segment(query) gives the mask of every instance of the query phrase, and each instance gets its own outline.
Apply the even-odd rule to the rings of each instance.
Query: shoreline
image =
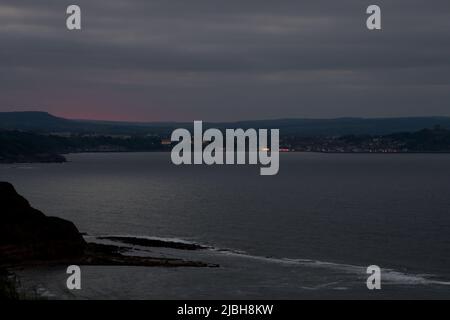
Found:
[[[56,217],[48,217],[38,210],[30,206],[27,200],[18,194],[12,184],[5,182],[0,182],[0,195],[2,199],[0,206],[1,215],[0,234],[0,285],[0,298],[19,299],[21,295],[16,284],[17,280],[11,281],[11,277],[17,279],[11,269],[18,268],[29,268],[41,266],[72,265],[109,266],[132,266],[155,267],[218,267],[217,264],[208,263],[178,258],[154,257],[142,257],[125,254],[131,248],[123,246],[86,242],[77,228],[72,222]],[[150,245],[174,247],[183,250],[191,250],[193,246],[159,241],[145,244]],[[129,242],[139,241],[133,238]],[[128,239],[121,239],[125,244]]]
[[[0,165],[29,164],[62,164],[72,162],[65,157],[67,156],[81,154],[131,154],[136,153],[140,154],[151,153],[171,153],[167,150],[153,150],[151,151],[96,151],[80,152],[76,152],[61,154],[57,158],[53,159],[49,158],[50,159],[24,160],[26,161],[5,161],[4,159],[0,159]],[[450,154],[450,151],[432,151],[424,152],[426,151],[417,152],[413,151],[403,152],[402,151],[396,152],[371,152],[367,151],[355,152],[346,152],[324,151],[323,152],[317,151],[283,151],[279,154],[297,154],[301,153],[308,154],[325,154],[340,155],[338,154],[347,155],[351,154],[354,155],[366,155],[370,154],[375,155],[428,155],[432,154],[434,155],[438,154],[442,155],[446,155]]]

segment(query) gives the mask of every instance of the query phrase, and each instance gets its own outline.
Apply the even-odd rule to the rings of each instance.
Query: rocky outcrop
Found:
[[[11,184],[6,182],[0,182],[0,266],[29,266],[57,264],[102,265],[153,266],[176,267],[213,267],[218,266],[196,261],[190,261],[179,259],[172,259],[160,257],[141,257],[124,255],[121,253],[131,248],[93,243],[86,243],[79,231],[72,222],[54,217],[48,217],[38,210],[32,208],[26,199],[19,195]],[[178,249],[192,249],[183,247]],[[159,242],[156,246],[162,246]]]
[[[164,240],[150,239],[133,237],[123,236],[102,236],[97,239],[104,240],[109,240],[129,244],[147,247],[170,248],[174,249],[187,250],[197,250],[208,249],[208,247],[193,243],[189,243],[170,241]]]
[[[14,262],[30,260],[44,260],[71,259],[79,257],[83,255],[87,245],[82,236],[73,223],[56,217],[48,217],[38,210],[32,208],[26,199],[19,195],[11,184],[6,182],[0,182],[0,262]]]

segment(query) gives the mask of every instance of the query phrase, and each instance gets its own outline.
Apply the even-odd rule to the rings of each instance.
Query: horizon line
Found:
[[[0,114],[13,113],[19,114],[22,113],[27,113],[46,114],[53,117],[71,121],[101,122],[118,123],[152,124],[163,123],[190,123],[196,121],[201,121],[205,123],[234,123],[245,122],[268,121],[279,121],[302,120],[318,121],[355,119],[356,120],[385,120],[406,119],[441,118],[450,118],[450,115],[430,115],[408,116],[376,116],[372,117],[356,116],[326,117],[322,118],[306,117],[291,117],[269,118],[254,119],[234,120],[228,120],[224,121],[195,119],[187,120],[165,120],[149,121],[127,120],[116,120],[85,118],[74,118],[56,114],[47,111],[31,110],[26,110],[22,111],[0,111]]]

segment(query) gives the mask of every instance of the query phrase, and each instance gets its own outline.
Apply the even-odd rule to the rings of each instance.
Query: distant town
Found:
[[[143,152],[170,151],[174,145],[170,139],[171,131],[183,124],[175,123],[140,124],[82,121],[69,120],[39,113],[0,113],[0,163],[47,162],[66,162],[64,154],[92,152]],[[251,125],[260,128],[280,128],[280,152],[360,153],[450,153],[450,118],[436,118],[368,119],[350,119],[318,120],[284,120],[244,122],[233,124],[244,129]],[[386,133],[372,133],[381,130],[385,132],[393,131],[397,127],[400,132]]]
[[[431,129],[425,129],[414,132],[407,132],[384,135],[355,135],[333,136],[300,137],[292,136],[283,138],[280,151],[320,152],[329,153],[385,153],[432,152],[450,152],[450,130],[437,126]]]

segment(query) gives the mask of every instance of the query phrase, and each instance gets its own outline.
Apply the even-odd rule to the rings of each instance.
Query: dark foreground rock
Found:
[[[1,251],[0,262],[19,262],[34,259],[47,260],[79,257],[83,255],[87,244],[82,237],[73,223],[56,217],[48,217],[38,210],[31,207],[26,199],[19,195],[11,184],[4,182],[0,182],[0,247]]]
[[[100,244],[86,243],[82,236],[73,223],[63,219],[45,216],[42,212],[31,207],[26,199],[19,195],[11,184],[6,182],[0,182],[0,266],[20,266],[50,264],[110,265],[145,266],[159,266],[176,267],[183,266],[200,267],[215,266],[199,262],[176,259],[154,258],[147,258],[123,255],[120,247]]]
[[[1,268],[0,269],[0,300],[17,300],[21,297],[19,297],[19,293],[17,291],[17,284],[16,280],[13,275],[11,275],[8,271]]]

